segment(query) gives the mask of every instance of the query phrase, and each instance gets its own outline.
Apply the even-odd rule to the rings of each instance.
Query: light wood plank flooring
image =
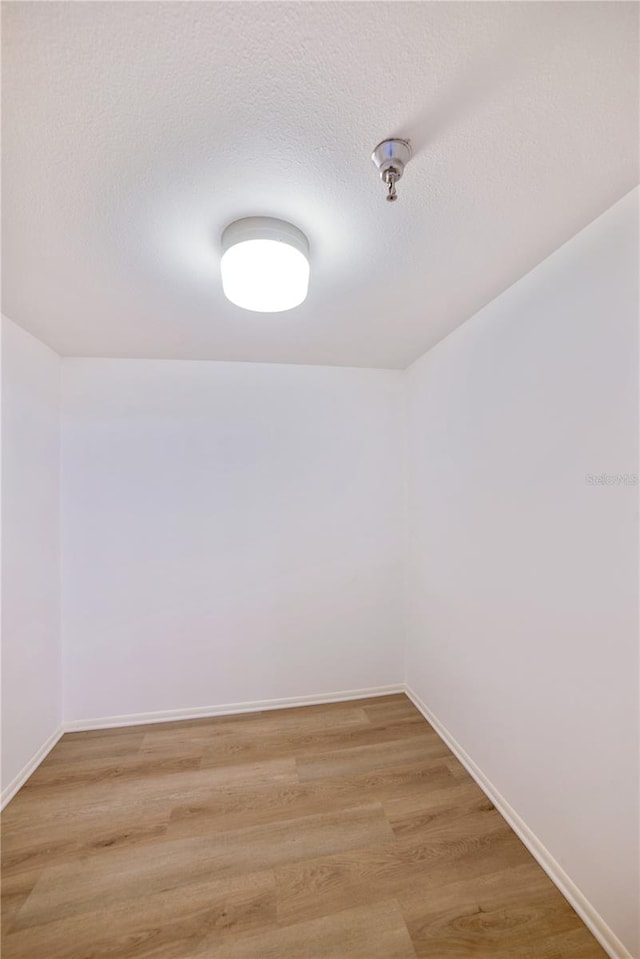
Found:
[[[220,718],[65,735],[2,815],[2,959],[328,959],[602,959],[606,955],[498,813],[406,697],[397,696]]]

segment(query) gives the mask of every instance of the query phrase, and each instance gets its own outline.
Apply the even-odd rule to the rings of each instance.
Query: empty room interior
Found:
[[[225,2],[5,0],[2,4],[2,905],[1,956],[8,959],[639,959],[638,324],[639,302],[639,5],[635,2]]]

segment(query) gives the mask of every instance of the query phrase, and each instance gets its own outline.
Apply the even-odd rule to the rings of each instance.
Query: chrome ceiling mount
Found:
[[[384,140],[377,145],[372,154],[371,159],[379,170],[381,179],[388,187],[386,199],[390,202],[397,201],[396,183],[402,176],[406,165],[411,158],[412,153],[409,140],[393,138]]]

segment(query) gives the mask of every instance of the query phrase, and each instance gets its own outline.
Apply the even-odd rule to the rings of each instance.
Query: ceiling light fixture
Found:
[[[224,295],[235,305],[251,311],[272,313],[289,310],[301,304],[307,296],[310,269],[308,241],[304,234],[294,226],[282,220],[265,217],[249,217],[233,222],[222,233],[222,249],[221,270]]]

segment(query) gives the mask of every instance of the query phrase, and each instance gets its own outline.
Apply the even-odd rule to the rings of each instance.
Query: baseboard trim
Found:
[[[62,724],[42,745],[18,774],[8,785],[2,792],[0,798],[0,810],[4,808],[29,778],[57,743],[60,739],[65,731]]]
[[[404,690],[406,694],[473,778],[576,912],[611,959],[633,959],[632,955],[539,839],[445,727],[411,688],[405,684]]]
[[[406,690],[403,683],[343,691],[322,694],[219,705],[104,717],[90,719],[66,721],[64,725],[64,732],[84,731],[194,719],[254,712],[311,705],[316,705],[402,693]]]

